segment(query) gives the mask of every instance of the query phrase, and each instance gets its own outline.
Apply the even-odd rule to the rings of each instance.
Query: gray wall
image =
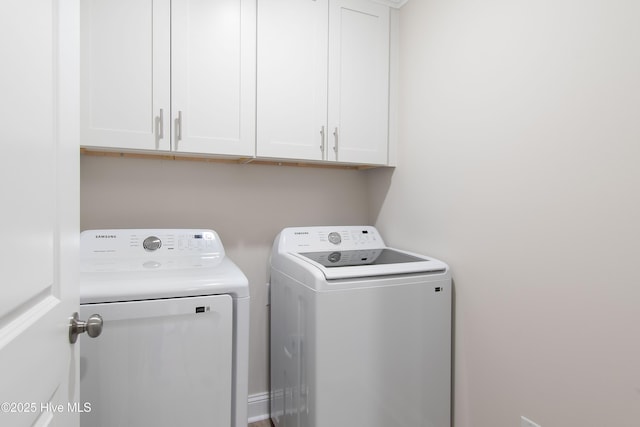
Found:
[[[451,265],[455,284],[455,427],[515,427],[523,414],[544,427],[632,427],[640,424],[640,272],[638,266],[640,231],[640,2],[597,0],[484,1],[412,0],[401,11],[400,94],[400,139],[397,170],[371,170],[371,217],[389,243],[442,258]]]
[[[276,166],[242,165],[181,161],[83,156],[81,160],[81,229],[112,228],[213,228],[220,235],[228,255],[242,269],[249,279],[251,298],[250,367],[249,394],[268,391],[268,315],[266,285],[268,281],[268,259],[274,237],[283,227],[302,225],[367,224],[366,173],[357,171]]]

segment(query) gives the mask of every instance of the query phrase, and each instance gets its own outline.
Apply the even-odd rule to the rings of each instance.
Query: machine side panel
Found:
[[[271,418],[275,426],[298,427],[315,427],[314,415],[313,386],[315,379],[315,340],[315,323],[313,319],[315,315],[313,292],[290,277],[272,268],[270,289],[271,295],[271,347],[270,351],[271,363]]]
[[[247,424],[248,416],[248,388],[249,366],[250,300],[249,296],[242,298],[233,298],[233,324],[235,325],[233,336],[233,348],[234,352],[233,363],[233,367],[232,390],[234,398],[232,400],[232,427],[243,427]]]

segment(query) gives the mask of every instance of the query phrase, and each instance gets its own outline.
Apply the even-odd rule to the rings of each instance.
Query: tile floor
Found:
[[[262,420],[264,421],[260,421],[253,423],[249,424],[249,427],[272,427],[270,420]]]

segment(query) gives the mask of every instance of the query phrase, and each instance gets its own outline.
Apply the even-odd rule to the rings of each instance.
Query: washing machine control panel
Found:
[[[284,247],[287,252],[302,252],[332,250],[350,250],[373,249],[385,247],[385,245],[381,237],[375,228],[370,226],[329,226],[325,227],[303,227],[287,228],[282,231],[284,240]]]

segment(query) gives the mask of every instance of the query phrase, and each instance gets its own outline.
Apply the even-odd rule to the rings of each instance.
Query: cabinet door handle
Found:
[[[182,138],[182,112],[178,110],[178,115],[176,119],[176,141],[180,141]]]
[[[321,140],[320,149],[324,159],[325,141],[325,127],[324,124],[321,128],[320,132],[321,136]]]
[[[156,135],[158,140],[162,139],[164,138],[164,134],[163,113],[163,109],[159,109],[159,116],[157,117],[156,124]]]
[[[338,131],[338,127],[335,127],[334,130],[333,134],[334,136],[334,142],[333,151],[335,152],[336,156],[336,161],[338,158],[339,138]]]

